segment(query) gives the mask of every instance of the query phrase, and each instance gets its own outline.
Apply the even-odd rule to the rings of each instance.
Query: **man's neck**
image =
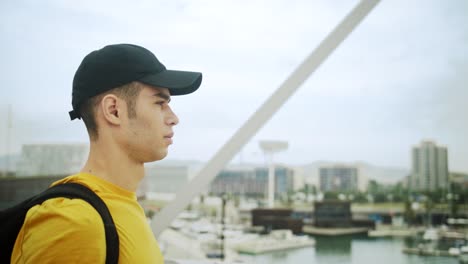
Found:
[[[81,172],[92,174],[127,190],[135,192],[140,182],[144,176],[144,164],[136,162],[132,160],[115,145],[96,142],[92,142],[90,146],[90,153],[87,161]]]

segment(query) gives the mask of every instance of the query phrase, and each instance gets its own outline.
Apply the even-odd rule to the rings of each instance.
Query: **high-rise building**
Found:
[[[447,188],[449,171],[448,170],[448,156],[446,147],[438,146],[433,141],[424,141],[418,146],[413,147],[412,152],[412,172],[409,187],[413,190],[426,190],[430,191]]]
[[[354,191],[358,190],[358,169],[352,166],[336,165],[329,166],[324,166],[319,169],[320,185],[320,190],[324,192],[329,191]]]

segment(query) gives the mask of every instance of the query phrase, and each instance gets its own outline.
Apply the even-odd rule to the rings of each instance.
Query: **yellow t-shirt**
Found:
[[[98,212],[90,205],[81,199],[53,198],[33,207],[28,211],[23,226],[18,235],[12,254],[11,263],[105,263],[106,251],[106,243],[103,222]],[[163,263],[163,258],[157,243],[147,221],[143,210],[137,202],[135,193],[128,191],[98,177],[84,173],[80,173],[65,178],[52,184],[53,185],[69,182],[79,183],[86,186],[95,192],[106,204],[113,218],[119,237],[119,263]]]

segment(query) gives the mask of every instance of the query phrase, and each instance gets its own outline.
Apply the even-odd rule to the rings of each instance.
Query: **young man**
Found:
[[[194,92],[201,84],[202,74],[197,72],[173,71],[166,69],[151,52],[142,47],[128,44],[116,44],[107,46],[91,53],[84,58],[75,75],[73,85],[71,119],[80,118],[84,120],[90,139],[90,151],[88,160],[80,172],[54,183],[53,185],[70,182],[82,184],[94,191],[106,204],[113,218],[119,238],[119,263],[163,263],[162,255],[141,207],[137,202],[135,192],[139,183],[144,176],[144,163],[163,159],[167,155],[168,147],[172,144],[173,128],[179,121],[169,105],[171,95],[180,95]],[[101,217],[91,205],[81,199],[54,198],[32,208],[28,212],[12,253],[12,263],[104,263],[106,258],[106,241]]]

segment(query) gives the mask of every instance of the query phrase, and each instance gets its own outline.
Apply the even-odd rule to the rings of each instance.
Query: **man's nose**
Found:
[[[168,115],[166,120],[167,124],[173,126],[178,124],[179,122],[179,120],[177,116],[168,105]]]

